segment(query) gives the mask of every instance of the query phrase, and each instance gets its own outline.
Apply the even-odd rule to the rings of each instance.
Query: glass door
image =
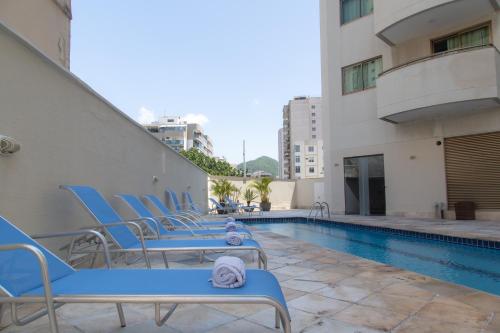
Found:
[[[346,158],[344,158],[345,199],[345,208],[346,214],[359,215],[385,215],[386,211],[385,192],[384,159],[382,155]]]

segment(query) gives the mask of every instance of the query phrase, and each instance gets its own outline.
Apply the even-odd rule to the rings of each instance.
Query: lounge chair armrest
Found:
[[[124,222],[134,222],[146,226],[147,229],[148,227],[147,221],[154,223],[156,231],[156,235],[157,239],[159,239],[161,234],[160,232],[159,223],[155,218],[143,217],[139,218],[129,219]]]
[[[196,220],[192,218],[188,215],[177,213],[170,215],[173,217],[177,220],[183,220],[181,221],[192,223],[195,227],[200,228],[204,228],[199,224],[198,224]]]
[[[169,221],[170,224],[173,225],[170,221],[171,220],[172,220],[182,225],[188,230],[189,230],[194,237],[195,234],[192,229],[192,228],[182,221],[172,216],[170,217],[164,216],[160,216],[156,218],[166,219],[165,220]]]
[[[139,236],[139,241],[141,245],[142,252],[143,252],[146,263],[148,269],[151,269],[151,264],[149,258],[147,254],[147,247],[146,247],[144,234],[141,227],[138,223],[130,221],[122,221],[124,222],[107,223],[109,224],[94,226],[80,228],[83,230],[88,229],[93,230],[91,229],[100,230],[106,230],[109,228],[117,226],[129,226],[135,229],[137,232]]]
[[[57,332],[57,324],[55,316],[55,310],[51,282],[49,274],[47,259],[40,249],[32,245],[28,244],[12,244],[10,245],[6,245],[0,246],[0,251],[4,251],[23,250],[28,252],[32,254],[36,259],[38,263],[42,280],[45,300],[47,308],[47,312],[49,317],[50,327],[52,332]],[[16,324],[19,324],[23,325],[27,323],[17,320],[17,316],[14,316],[16,320]],[[27,322],[34,320],[33,318]]]
[[[95,230],[90,230],[80,230],[65,232],[42,234],[30,235],[34,239],[42,239],[53,238],[77,236],[90,235],[96,237],[100,241],[103,246],[103,253],[107,267],[111,269],[111,262],[108,242],[103,234]]]

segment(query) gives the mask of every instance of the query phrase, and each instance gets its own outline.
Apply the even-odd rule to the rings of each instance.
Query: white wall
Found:
[[[28,40],[53,60],[65,67],[69,69],[70,63],[71,2],[71,0],[0,0],[0,21]]]
[[[270,197],[272,205],[272,210],[306,209],[309,209],[314,201],[324,201],[324,178],[311,178],[309,179],[287,180],[274,180],[270,186],[272,191]],[[246,188],[250,185],[253,180],[247,180],[246,185],[240,177],[223,177],[231,181],[236,187],[241,188],[241,193],[240,202],[244,203],[243,195]],[[261,201],[258,197],[253,204],[257,204]],[[217,177],[211,176],[210,179],[218,179],[222,177]],[[210,192],[209,195],[217,200]],[[208,187],[210,188],[211,182],[209,181]]]
[[[197,202],[206,202],[207,192],[207,174],[166,146],[68,72],[40,54],[0,25],[0,134],[10,136],[18,140],[22,146],[20,152],[8,157],[0,157],[0,215],[10,220],[28,233],[70,230],[94,223],[89,215],[70,194],[57,188],[62,184],[85,184],[96,187],[109,199],[115,194],[125,192],[137,194],[154,193],[163,197],[163,189],[168,186],[179,192],[189,189]],[[121,209],[116,200],[111,200],[120,211],[130,215],[128,211]],[[159,181],[155,184],[152,177],[157,176]],[[55,241],[54,246],[61,244]]]
[[[312,178],[308,179],[304,179],[296,180],[295,198],[294,203],[294,208],[303,209],[310,209],[313,203],[317,201],[321,202],[324,201],[324,192],[322,191],[324,182],[323,178]]]
[[[295,181],[279,180],[274,180],[270,186],[271,190],[270,199],[272,206],[272,210],[286,210],[294,208]],[[210,179],[216,179],[225,178],[232,182],[236,187],[241,189],[241,195],[239,201],[246,204],[243,198],[244,193],[246,188],[253,182],[253,179],[248,179],[244,182],[243,178],[239,177],[224,177],[210,176]],[[255,204],[260,203],[260,198],[258,198],[252,203]],[[214,198],[214,199],[218,200],[213,194],[209,192],[209,196]],[[209,180],[208,189],[212,184]],[[258,193],[254,189],[254,192]]]

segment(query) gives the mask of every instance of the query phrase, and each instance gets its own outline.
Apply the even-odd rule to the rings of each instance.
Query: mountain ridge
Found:
[[[270,157],[266,156],[262,156],[258,158],[247,162],[247,173],[252,173],[256,171],[264,171],[270,173],[275,177],[278,175],[279,163],[278,161]],[[243,170],[244,165],[241,162],[237,167],[238,169]]]

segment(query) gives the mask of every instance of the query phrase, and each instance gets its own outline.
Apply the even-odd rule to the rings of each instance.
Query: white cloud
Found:
[[[182,120],[187,122],[190,123],[196,123],[202,126],[209,122],[208,118],[203,114],[194,114],[190,113],[181,118],[183,119]]]
[[[144,107],[141,107],[139,111],[139,114],[137,120],[140,124],[148,124],[154,122],[156,119],[157,118],[154,112],[154,111],[148,109]]]

